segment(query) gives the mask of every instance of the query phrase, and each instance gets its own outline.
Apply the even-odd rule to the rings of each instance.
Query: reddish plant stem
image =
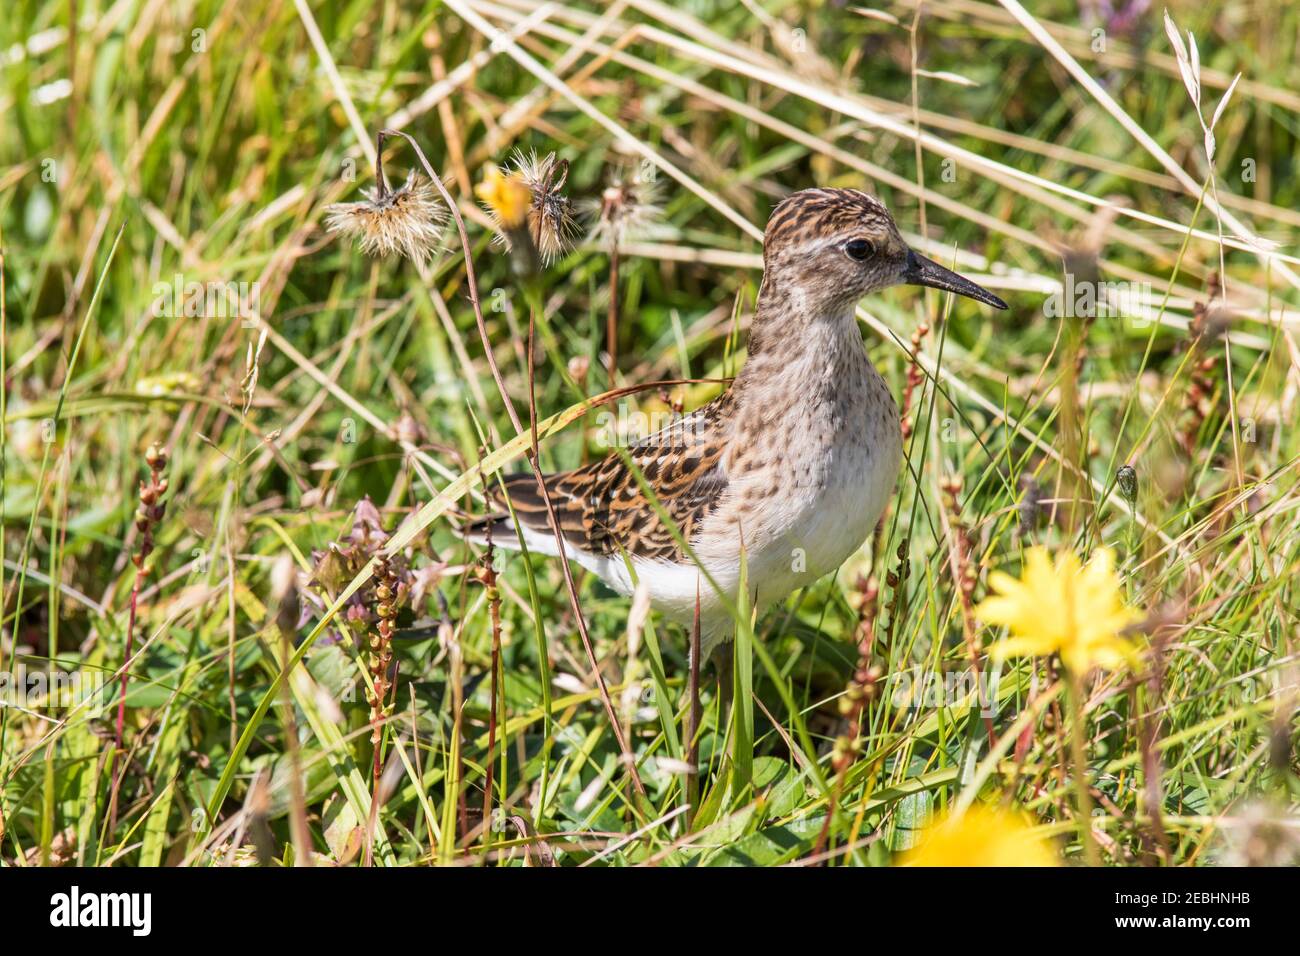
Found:
[[[119,754],[123,746],[125,703],[128,680],[128,674],[133,655],[133,637],[136,624],[138,599],[144,572],[138,565],[129,602],[128,627],[124,651],[124,661],[120,682],[118,707],[116,712],[113,756],[110,765],[110,778],[111,784],[109,808],[109,829],[112,833],[116,828],[119,792],[121,781],[118,776],[117,767]],[[125,775],[126,765],[124,761],[122,770]]]
[[[561,566],[576,624],[618,747],[628,769],[635,789],[643,799],[647,796],[621,725],[614,710],[609,692],[592,645],[580,604],[557,515],[540,470],[535,389],[535,311],[530,307],[527,348],[528,362],[528,386],[531,446],[528,457],[545,503],[561,560]]]
[[[133,658],[133,640],[137,622],[139,597],[143,581],[146,575],[146,562],[153,549],[153,528],[163,517],[165,506],[161,500],[168,488],[167,480],[162,476],[168,460],[166,453],[156,445],[150,445],[145,456],[150,473],[149,482],[140,482],[138,495],[139,505],[135,514],[135,525],[141,536],[139,550],[132,557],[136,570],[129,602],[128,623],[124,644],[124,656],[119,689],[119,699],[115,722],[114,745],[110,769],[109,832],[116,829],[119,790],[128,765],[123,761],[122,774],[118,775],[118,758],[123,746],[125,707],[129,671]]]
[[[494,551],[489,537],[487,549],[485,553],[486,563],[483,570],[483,578],[487,591],[492,637],[489,723],[487,754],[485,765],[483,818],[484,848],[490,845],[492,829],[492,793],[494,782],[495,760],[493,756],[497,739],[500,658],[501,642],[500,596],[497,587],[497,576],[493,565]]]
[[[846,733],[837,740],[832,755],[832,766],[836,774],[825,817],[812,854],[814,859],[821,858],[826,848],[831,824],[836,813],[844,788],[847,772],[856,760],[862,728],[862,717],[882,674],[881,669],[870,664],[875,632],[875,624],[879,591],[873,578],[861,582],[862,606],[860,610],[858,656],[857,666],[839,706],[848,723]]]

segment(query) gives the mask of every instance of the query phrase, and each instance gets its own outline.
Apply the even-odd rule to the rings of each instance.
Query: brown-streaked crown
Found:
[[[909,250],[886,207],[872,196],[856,189],[813,188],[796,192],[778,204],[768,222],[764,239],[765,278],[799,297],[813,311],[829,310],[838,311],[847,303],[901,281]]]
[[[882,231],[894,228],[893,219],[882,203],[864,192],[854,189],[812,188],[796,192],[780,202],[775,208],[767,224],[764,239],[764,251],[776,251],[799,246],[811,241],[859,229],[866,231]]]
[[[796,192],[775,206],[764,236],[764,289],[780,290],[788,311],[792,302],[811,314],[843,314],[846,307],[867,294],[898,284],[912,284],[947,290],[1001,309],[1007,306],[1001,299],[972,282],[910,249],[885,206],[867,193],[853,189],[814,188]]]

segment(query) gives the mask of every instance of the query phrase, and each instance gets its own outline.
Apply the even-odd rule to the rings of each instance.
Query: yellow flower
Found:
[[[165,372],[139,379],[134,386],[137,394],[155,397],[170,395],[178,392],[185,393],[198,393],[202,387],[199,378],[190,372],[181,371],[177,372]]]
[[[488,166],[483,180],[475,189],[475,193],[505,230],[518,229],[525,221],[531,205],[532,195],[526,183],[518,177],[504,174],[497,166]]]
[[[1066,667],[1080,676],[1095,666],[1110,670],[1135,662],[1136,653],[1133,644],[1119,634],[1142,615],[1124,603],[1112,552],[1102,547],[1084,567],[1072,552],[1063,552],[1054,563],[1046,549],[1037,546],[1029,550],[1021,579],[997,571],[990,576],[990,586],[995,593],[976,608],[977,615],[988,624],[1006,625],[1013,636],[989,648],[994,660],[1014,656],[1038,656],[1058,652]]]
[[[918,846],[904,855],[901,861],[904,865],[924,867],[1046,867],[1059,865],[1059,860],[1049,843],[1039,838],[1018,814],[974,805],[959,817],[950,817],[928,828],[921,836]]]

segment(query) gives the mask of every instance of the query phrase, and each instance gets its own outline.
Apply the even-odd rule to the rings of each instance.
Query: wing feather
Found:
[[[635,557],[680,561],[685,558],[674,535],[646,495],[631,468],[617,451],[600,460],[571,471],[544,477],[564,537],[568,544],[592,555],[607,556],[624,551]],[[729,485],[722,458],[726,445],[726,413],[731,393],[726,394],[628,448],[626,452],[668,516],[689,543],[704,518],[714,510]],[[531,472],[508,476],[503,483],[522,525],[530,529],[551,533],[546,506]],[[494,536],[514,534],[507,514],[500,513],[476,520],[466,531],[481,536],[485,525],[491,523]]]

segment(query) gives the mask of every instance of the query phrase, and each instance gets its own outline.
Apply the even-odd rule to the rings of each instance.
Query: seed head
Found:
[[[156,444],[151,444],[145,454],[146,462],[152,471],[161,471],[166,468],[167,460],[167,454],[164,448]]]
[[[599,199],[586,202],[583,207],[584,217],[591,225],[590,239],[612,250],[620,248],[628,242],[660,236],[669,230],[659,221],[663,211],[659,203],[659,183],[640,167],[628,167],[618,173]]]
[[[395,190],[386,189],[381,185],[365,193],[366,199],[359,202],[333,204],[327,207],[326,227],[331,231],[357,239],[366,254],[382,256],[401,255],[420,263],[426,262],[439,241],[446,213],[435,199],[432,184],[421,179],[412,171],[403,185]]]
[[[500,231],[501,241],[512,247],[525,238],[518,233],[524,226],[543,263],[548,265],[571,247],[577,229],[574,222],[572,202],[562,193],[568,177],[568,161],[558,159],[553,152],[540,157],[535,151],[515,150],[505,172],[490,166],[483,183],[475,190]]]
[[[1117,471],[1117,483],[1124,498],[1131,504],[1135,503],[1137,496],[1137,472],[1131,465],[1126,464]]]

